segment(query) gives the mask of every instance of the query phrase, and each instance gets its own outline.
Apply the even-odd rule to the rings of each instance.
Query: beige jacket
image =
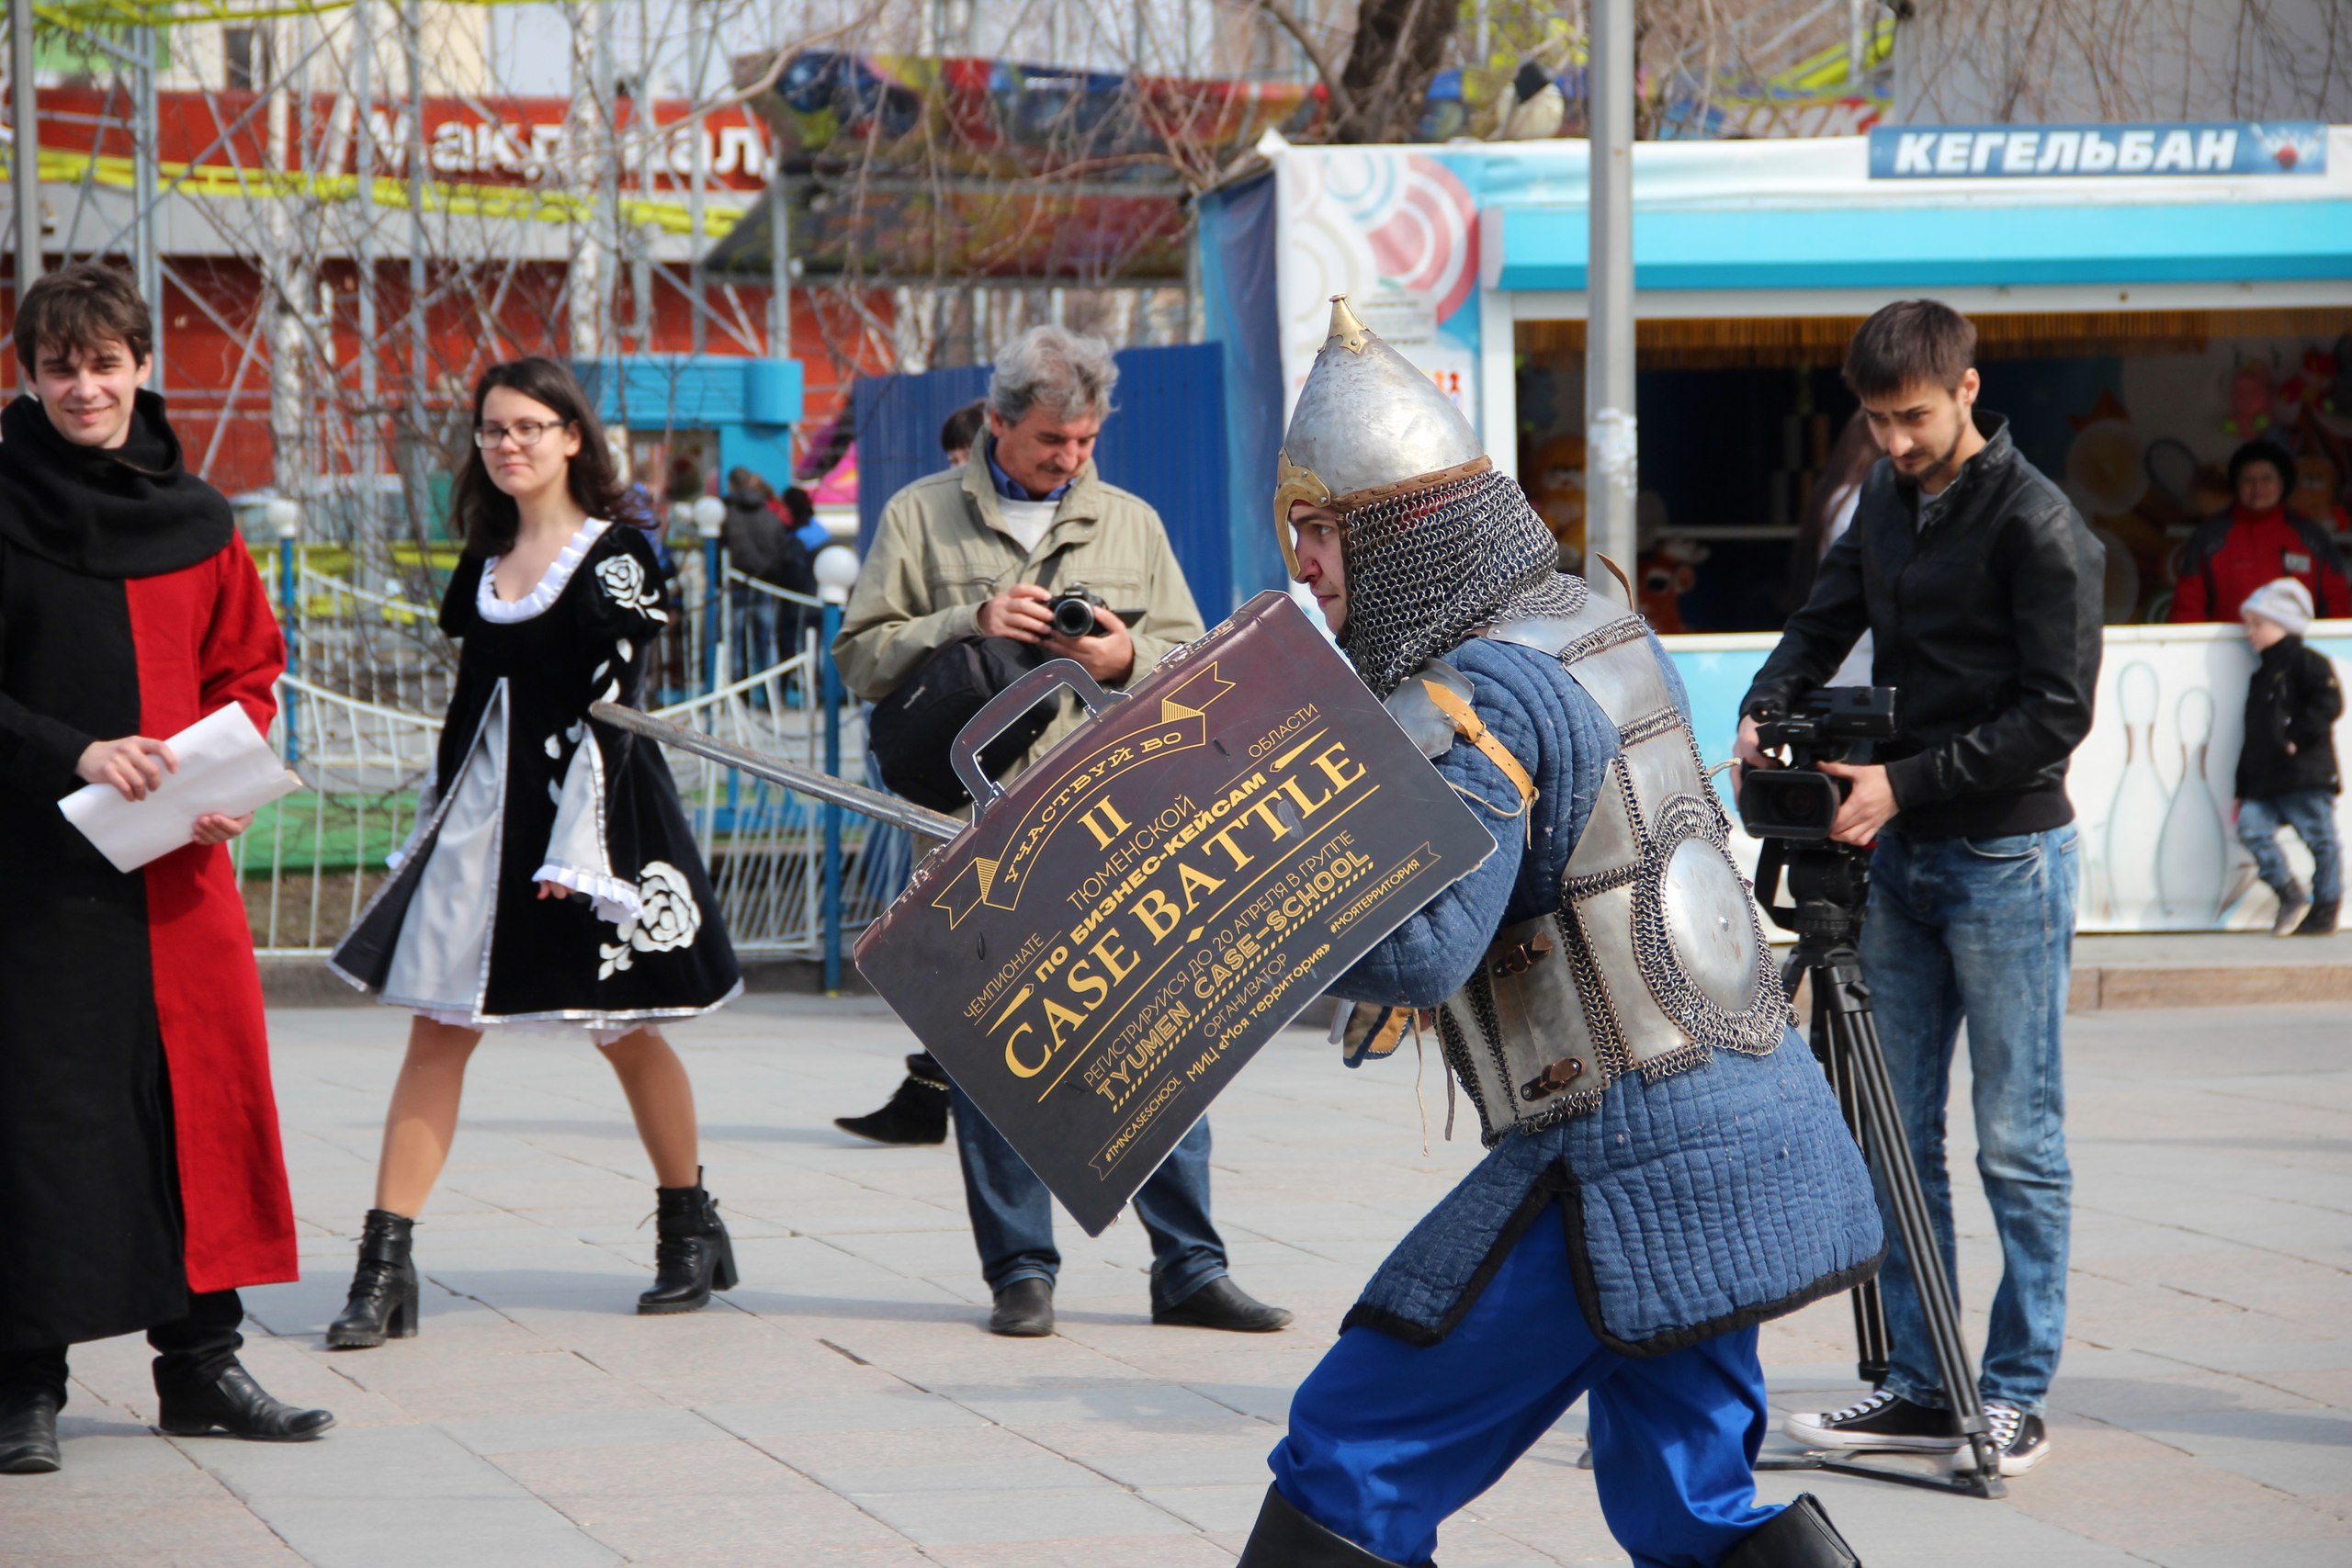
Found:
[[[1067,544],[1047,587],[1084,582],[1117,612],[1141,607],[1145,614],[1128,624],[1136,656],[1130,680],[1143,675],[1171,649],[1204,635],[1204,626],[1157,513],[1138,497],[1102,481],[1090,461],[1060,502],[1054,522],[1034,552],[1025,553],[1006,530],[982,450],[960,468],[929,476],[901,490],[888,502],[831,648],[846,684],[861,700],[877,701],[903,683],[935,649],[978,632],[977,607],[1017,582],[1035,579],[1038,563]],[[1072,700],[1022,761],[1023,769],[1079,723],[1084,713]]]

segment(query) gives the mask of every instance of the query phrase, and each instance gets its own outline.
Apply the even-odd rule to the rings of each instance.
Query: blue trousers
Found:
[[[1951,1066],[1962,1021],[1968,1037],[1978,1168],[2004,1257],[1979,1373],[1980,1397],[2041,1412],[2061,1355],[2065,1317],[2072,1178],[2064,1138],[2063,1026],[2068,998],[2080,851],[2072,825],[2041,833],[1978,839],[1913,840],[1898,832],[1883,833],[1873,854],[1869,904],[1859,943],[1888,1071],[1949,1280],[1958,1280],[1945,1135]],[[1949,1404],[1907,1256],[1891,1213],[1885,1220],[1889,1252],[1878,1279],[1890,1335],[1889,1392],[1933,1408]]]
[[[1630,1358],[1602,1348],[1588,1326],[1574,1288],[1562,1210],[1555,1203],[1532,1223],[1465,1317],[1437,1345],[1416,1348],[1374,1328],[1349,1328],[1307,1378],[1293,1400],[1288,1435],[1269,1457],[1278,1491],[1306,1516],[1384,1559],[1412,1565],[1430,1559],[1441,1522],[1487,1489],[1581,1396],[1589,1394],[1589,1428],[1600,1502],[1611,1531],[1641,1568],[1711,1568],[1779,1510],[1756,1502],[1751,1468],[1770,1416],[1754,1326],[1659,1357]]]
[[[970,1218],[986,1282],[993,1292],[1024,1278],[1056,1279],[1061,1259],[1053,1239],[1052,1201],[1046,1187],[960,1089],[950,1089],[953,1119]],[[1155,1311],[1178,1304],[1212,1280],[1227,1272],[1227,1254],[1209,1214],[1210,1132],[1205,1119],[1198,1122],[1138,1191],[1132,1203],[1152,1246],[1150,1301]]]

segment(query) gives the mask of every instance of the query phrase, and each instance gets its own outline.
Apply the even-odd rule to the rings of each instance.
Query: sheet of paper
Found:
[[[283,765],[241,706],[232,703],[166,739],[180,766],[141,802],[128,801],[110,784],[90,784],[60,801],[60,810],[120,871],[130,872],[191,841],[196,818],[209,812],[239,817],[301,787],[301,781]]]

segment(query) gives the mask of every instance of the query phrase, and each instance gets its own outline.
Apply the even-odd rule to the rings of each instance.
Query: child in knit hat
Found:
[[[2285,576],[2263,585],[2246,599],[2240,612],[2259,662],[2250,683],[2245,719],[2245,740],[2236,773],[2237,832],[2279,903],[2273,935],[2327,935],[2336,931],[2342,895],[2342,861],[2335,817],[2340,781],[2332,729],[2344,709],[2343,692],[2331,660],[2304,645],[2301,636],[2313,617],[2312,598],[2302,581]],[[2308,892],[2297,884],[2276,840],[2281,826],[2294,829],[2314,862],[2313,885]]]

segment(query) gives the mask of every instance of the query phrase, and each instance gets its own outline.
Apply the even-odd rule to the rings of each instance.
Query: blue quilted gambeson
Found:
[[[1419,1343],[1435,1342],[1467,1311],[1511,1244],[1555,1197],[1562,1201],[1580,1298],[1591,1327],[1607,1346],[1628,1353],[1656,1354],[1789,1311],[1869,1277],[1883,1248],[1871,1183],[1820,1069],[1794,1032],[1763,1057],[1720,1050],[1707,1065],[1650,1083],[1632,1072],[1614,1080],[1598,1110],[1528,1135],[1510,1135],[1408,1235],[1377,1272],[1347,1319]],[[1563,873],[1619,741],[1613,725],[1552,657],[1521,646],[1473,638],[1444,657],[1474,684],[1476,715],[1528,770],[1539,792],[1528,824],[1517,819],[1518,791],[1476,747],[1457,742],[1435,765],[1451,783],[1485,803],[1498,852],[1425,907],[1331,988],[1340,998],[1392,1005],[1431,1007],[1464,985],[1501,926],[1557,908]],[[1678,706],[1689,706],[1668,665]]]

